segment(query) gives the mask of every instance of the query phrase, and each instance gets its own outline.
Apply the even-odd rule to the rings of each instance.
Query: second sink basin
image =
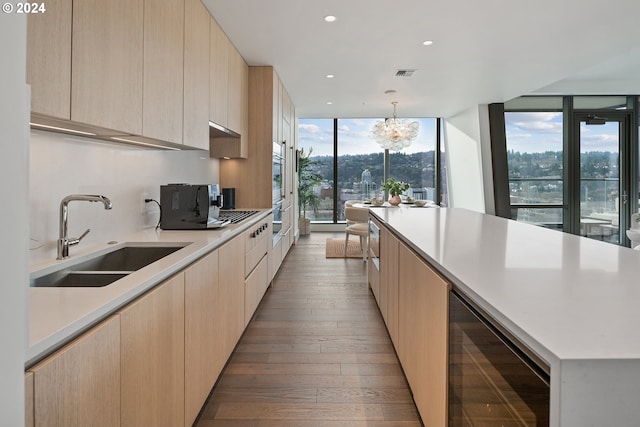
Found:
[[[30,286],[35,287],[102,287],[112,283],[165,257],[185,247],[187,243],[177,243],[170,245],[155,245],[127,244],[109,252],[96,255],[72,265],[39,277],[31,277]]]

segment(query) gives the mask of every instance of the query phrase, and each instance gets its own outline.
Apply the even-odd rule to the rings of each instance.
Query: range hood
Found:
[[[227,159],[238,158],[247,158],[247,153],[243,151],[241,135],[232,130],[213,122],[209,121],[210,153],[210,157]]]

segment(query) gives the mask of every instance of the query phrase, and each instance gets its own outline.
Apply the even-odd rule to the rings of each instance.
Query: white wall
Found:
[[[0,144],[3,153],[0,157],[0,181],[2,185],[2,208],[0,212],[0,223],[2,227],[2,243],[0,247],[0,265],[2,272],[2,281],[0,285],[0,341],[2,348],[0,352],[0,426],[24,426],[24,360],[27,341],[27,288],[23,285],[28,282],[28,217],[29,213],[28,196],[28,127],[29,93],[25,80],[26,48],[26,18],[22,15],[1,13],[0,18],[0,57],[2,61],[0,68]]]
[[[204,184],[219,182],[219,160],[210,158],[205,151],[170,151],[133,148],[123,145],[113,145],[97,140],[41,131],[31,130],[30,170],[30,207],[31,245],[30,258],[34,266],[40,261],[56,259],[56,242],[59,232],[59,205],[63,197],[70,194],[103,194],[112,200],[113,208],[107,211],[101,203],[73,202],[69,203],[69,236],[77,237],[90,227],[90,232],[79,245],[69,249],[72,256],[74,249],[112,240],[139,230],[156,226],[160,211],[155,203],[143,204],[144,197],[159,200],[160,184],[183,182]]]
[[[486,138],[488,142],[488,114],[486,114],[486,106],[475,106],[459,114],[444,120],[444,139],[447,167],[447,181],[449,193],[448,206],[453,207],[464,208],[481,212],[486,212],[485,188],[483,170],[482,136],[487,134]],[[492,195],[492,186],[487,190]],[[491,169],[487,173],[491,176]],[[492,207],[492,201],[488,204]]]

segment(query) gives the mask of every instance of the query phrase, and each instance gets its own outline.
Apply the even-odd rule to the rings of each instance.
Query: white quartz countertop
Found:
[[[126,243],[162,244],[173,243],[187,244],[185,247],[105,287],[95,288],[29,287],[29,341],[25,363],[29,366],[126,304],[195,261],[267,217],[272,210],[261,210],[257,214],[237,225],[232,224],[217,230],[172,231],[149,229],[116,239],[118,245]],[[71,257],[66,260],[40,263],[31,267],[31,276],[39,276],[67,265],[73,264],[98,252],[110,250],[114,245],[106,243],[85,248],[78,246],[72,248]]]
[[[552,367],[568,360],[623,360],[640,359],[640,251],[463,209],[443,209],[371,208],[371,212],[382,221],[403,241],[440,271],[458,289]]]

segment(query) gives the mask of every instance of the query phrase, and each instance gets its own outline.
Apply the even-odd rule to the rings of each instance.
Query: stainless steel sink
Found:
[[[29,286],[36,287],[102,287],[110,284],[163,258],[185,247],[187,244],[178,243],[164,246],[156,245],[126,244],[111,251],[93,256],[88,258],[84,258],[76,263],[41,276],[32,276]]]
[[[31,286],[38,287],[102,287],[112,283],[128,275],[130,273],[102,272],[83,272],[67,271],[62,274],[51,274],[32,281]]]

